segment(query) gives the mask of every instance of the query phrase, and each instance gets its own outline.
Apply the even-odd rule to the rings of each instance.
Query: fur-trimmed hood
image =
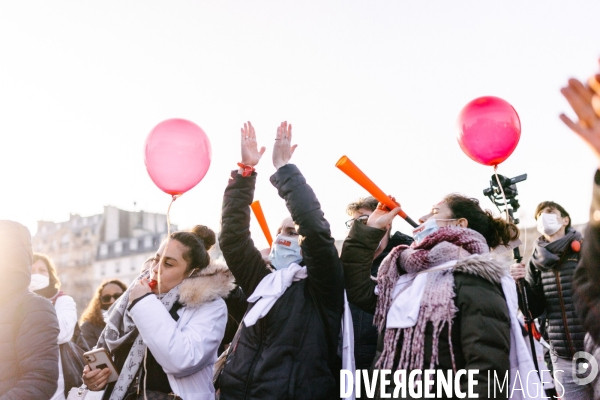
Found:
[[[193,276],[184,280],[180,286],[180,302],[188,307],[196,307],[219,298],[226,298],[235,287],[234,278],[231,272],[225,264],[220,262],[212,261],[208,266]]]
[[[460,272],[475,275],[494,283],[500,284],[502,277],[509,275],[508,269],[501,264],[497,259],[491,258],[489,254],[474,254],[458,261],[453,270],[456,272]]]

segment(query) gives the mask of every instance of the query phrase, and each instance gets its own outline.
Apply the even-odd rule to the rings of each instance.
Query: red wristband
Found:
[[[238,166],[242,169],[243,169],[242,175],[243,177],[247,177],[251,175],[255,170],[255,168],[251,166],[240,163],[237,163]]]

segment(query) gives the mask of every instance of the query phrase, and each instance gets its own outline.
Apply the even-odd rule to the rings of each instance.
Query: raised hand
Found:
[[[256,166],[261,158],[265,151],[265,147],[261,147],[258,151],[255,132],[254,128],[249,121],[243,125],[245,126],[241,130],[241,157],[242,155],[241,163],[252,167]]]
[[[292,126],[285,121],[277,128],[277,132],[273,149],[273,153],[272,157],[275,168],[278,169],[287,164],[291,158],[297,145],[291,145],[292,135]]]
[[[600,84],[597,84],[597,75],[590,77],[591,87],[583,84],[579,81],[575,79],[570,79],[567,86],[561,89],[561,92],[573,109],[578,118],[577,124],[564,114],[560,115],[561,120],[573,131],[579,135],[588,145],[594,152],[598,158],[600,165]],[[599,90],[595,93],[593,89]]]
[[[390,211],[384,204],[378,203],[377,207],[369,217],[367,221],[367,226],[368,226],[385,230],[392,222],[395,217],[401,209],[401,207],[397,207]],[[395,198],[389,195],[389,197],[396,202]]]
[[[129,295],[129,303],[131,303],[138,298],[143,296],[148,293],[151,293],[152,291],[149,284],[149,279],[146,277],[141,278],[143,279],[138,280],[132,288]]]

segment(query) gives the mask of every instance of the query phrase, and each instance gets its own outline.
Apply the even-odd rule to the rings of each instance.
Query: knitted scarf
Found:
[[[572,242],[576,240],[581,241],[582,237],[581,233],[571,227],[566,231],[565,236],[551,243],[550,243],[542,236],[536,240],[533,254],[531,259],[535,267],[541,271],[548,271],[556,267],[567,247],[570,247]]]
[[[110,400],[122,400],[139,369],[143,361],[146,348],[147,347],[127,309],[129,300],[129,296],[131,289],[136,282],[135,280],[127,290],[111,307],[108,314],[105,328],[101,334],[96,348],[102,347],[108,349],[111,353],[120,346],[131,344],[131,348],[110,396]],[[169,311],[179,298],[179,285],[167,292],[158,296],[165,308]],[[149,275],[149,271],[145,271],[138,279]],[[148,315],[147,318],[152,318],[152,315]]]
[[[489,252],[486,240],[482,235],[470,228],[453,227],[443,227],[425,238],[420,244],[413,247],[401,245],[393,249],[387,257],[382,261],[377,278],[379,294],[374,319],[374,323],[378,328],[380,334],[385,330],[383,351],[375,367],[382,369],[392,369],[397,358],[398,360],[396,369],[423,369],[424,355],[425,329],[428,323],[433,323],[433,346],[429,369],[433,369],[438,362],[438,354],[439,336],[444,327],[448,326],[448,340],[450,344],[452,322],[457,310],[454,301],[454,277],[451,270],[443,270],[429,273],[424,291],[416,324],[412,327],[400,329],[393,328],[385,329],[387,313],[394,299],[393,294],[398,279],[401,275],[418,273],[446,262],[461,259],[473,254],[484,254]],[[450,345],[452,361],[455,370],[453,350]]]

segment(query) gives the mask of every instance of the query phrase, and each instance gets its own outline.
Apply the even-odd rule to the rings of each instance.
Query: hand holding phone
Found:
[[[97,369],[91,370],[89,365],[85,365],[82,376],[84,385],[90,390],[95,391],[99,391],[104,390],[108,382],[108,379],[110,375],[110,371],[108,368],[104,369]]]
[[[108,352],[103,348],[98,348],[82,354],[87,364],[89,369],[88,374],[84,369],[84,383],[93,390],[99,390],[107,383],[114,382],[118,379],[119,373],[114,365]],[[86,382],[86,380],[90,382],[91,386]],[[108,377],[105,383],[103,380]]]

